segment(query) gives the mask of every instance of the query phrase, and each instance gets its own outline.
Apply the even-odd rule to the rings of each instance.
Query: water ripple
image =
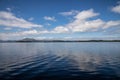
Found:
[[[111,50],[105,53],[104,45],[102,44],[103,49],[102,47],[101,49],[101,44],[99,44],[100,46],[96,47],[97,51],[96,52],[93,48],[86,46],[89,45],[94,45],[93,43],[91,44],[83,45],[76,43],[73,45],[74,44],[68,44],[69,46],[66,46],[67,44],[59,44],[61,46],[57,46],[58,44],[50,44],[46,46],[44,42],[44,44],[35,44],[33,43],[35,45],[32,51],[36,51],[31,53],[32,52],[24,53],[26,52],[26,48],[25,51],[22,47],[24,55],[19,55],[23,52],[15,52],[18,56],[14,56],[12,61],[9,62],[10,59],[9,58],[7,63],[1,63],[0,70],[0,80],[96,80],[119,80],[120,78],[120,62],[119,64],[120,59],[118,55],[119,55],[119,50],[117,49],[111,49],[115,46],[114,44],[112,48],[108,46],[107,49]],[[8,54],[7,50],[4,50],[5,54]],[[0,62],[4,61],[4,59],[2,58],[3,60],[0,60]],[[14,58],[16,57],[20,57],[18,59]],[[41,47],[40,45],[41,45],[43,46]],[[98,52],[99,50],[100,52],[100,53]],[[73,46],[75,47],[74,49]],[[113,53],[114,51],[114,55]]]

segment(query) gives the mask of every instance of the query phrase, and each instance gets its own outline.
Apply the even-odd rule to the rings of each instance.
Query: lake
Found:
[[[21,43],[17,42],[19,43],[0,43],[0,80],[120,80],[120,42],[48,42],[44,43],[40,42],[32,43]]]

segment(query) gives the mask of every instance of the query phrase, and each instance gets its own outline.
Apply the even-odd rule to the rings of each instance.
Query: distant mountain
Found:
[[[18,40],[18,42],[31,42],[38,41],[36,39],[32,38],[25,38],[21,40]]]

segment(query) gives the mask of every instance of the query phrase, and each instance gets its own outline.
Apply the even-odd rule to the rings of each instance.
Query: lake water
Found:
[[[0,80],[120,80],[120,42],[53,42],[55,43],[49,42],[51,43],[0,43]]]

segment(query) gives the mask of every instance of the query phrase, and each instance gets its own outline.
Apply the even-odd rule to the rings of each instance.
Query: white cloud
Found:
[[[37,34],[39,32],[36,30],[28,30],[30,31],[25,31],[18,33],[21,35],[26,35],[33,34]]]
[[[50,21],[56,21],[55,17],[45,16],[44,15],[44,19]]]
[[[64,26],[59,26],[55,27],[52,31],[47,31],[47,33],[62,33],[77,32],[84,32],[89,30],[94,31],[99,27],[101,27],[104,23],[102,20],[98,19],[94,20],[90,20],[90,21],[86,19],[88,19],[99,15],[99,13],[96,13],[92,10],[94,9],[88,9],[90,10],[86,10],[79,12],[81,11],[78,12],[77,10],[78,13],[74,16],[74,20],[73,21],[69,23]],[[73,13],[69,13],[69,15],[71,14]]]
[[[68,24],[67,27],[71,29],[72,32],[81,32],[92,31],[96,31],[96,29],[100,28],[100,26],[101,28],[104,23],[102,20],[98,19],[97,20],[87,21],[83,21],[79,22],[75,20],[74,22]]]
[[[48,40],[52,39],[56,39],[53,37],[36,37],[36,39],[41,40],[47,40],[50,39]]]
[[[111,10],[116,13],[119,13],[120,15],[120,2],[119,4],[113,7],[112,8]]]
[[[23,37],[27,36],[31,35],[29,36],[36,35],[45,34],[49,34],[62,33],[66,33],[68,31],[67,28],[65,28],[60,26],[58,27],[57,27],[54,29],[50,31],[46,30],[39,31],[34,29],[32,30],[22,31],[18,32],[4,33],[0,33],[0,40],[3,39],[9,39],[15,37]]]
[[[120,20],[116,21],[110,21],[106,22],[100,19],[93,19],[91,20],[89,19],[99,15],[99,13],[96,13],[92,10],[94,9],[88,9],[90,10],[85,10],[80,12],[76,15],[74,16],[74,20],[71,22],[65,25],[64,27],[68,28],[68,30],[70,30],[72,32],[83,32],[90,31],[88,32],[93,31],[98,31],[100,29],[106,29],[112,27],[120,26]]]
[[[66,25],[65,27],[69,29],[67,30],[70,30],[72,32],[84,32],[89,30],[94,31],[99,27],[100,27],[105,23],[100,19],[92,20],[88,20],[88,19],[99,15],[99,13],[96,13],[92,10],[94,9],[90,9],[88,10],[80,11],[79,13],[74,16],[74,20],[71,22],[67,24]]]
[[[16,32],[8,33],[0,33],[0,39],[7,39],[15,37],[21,37],[29,35],[33,35],[38,34],[38,31],[36,30],[29,30],[27,31]]]
[[[54,28],[53,32],[52,30],[51,33],[64,33],[69,32],[68,28],[61,26],[56,26],[58,27]]]
[[[13,13],[4,11],[0,11],[0,26],[13,27],[26,28],[38,27],[42,27],[42,25],[35,24],[26,20],[25,19],[16,17]]]
[[[119,26],[120,28],[120,20],[116,21],[110,21],[106,22],[106,23],[103,28],[106,29],[104,28],[114,27],[118,27]]]
[[[72,39],[74,37],[70,37],[69,38],[68,36],[63,38],[67,39]]]
[[[64,12],[60,12],[59,14],[64,16],[68,16],[75,15],[80,11],[76,10],[70,10],[72,11]]]
[[[78,13],[74,18],[81,21],[81,20],[85,20],[89,18],[95,17],[96,16],[100,14],[98,13],[96,13],[92,10],[94,9],[88,9],[90,10],[85,10]]]
[[[118,30],[119,28],[117,27],[120,27],[120,20],[112,21],[114,20],[109,21],[105,21],[101,19],[97,18],[97,19],[93,17],[95,17],[99,15],[100,14],[93,11],[95,10],[91,9],[88,9],[90,10],[79,11],[79,14],[78,12],[75,16],[74,14],[73,21],[70,22],[63,26],[61,25],[62,26],[57,26],[51,30],[43,29],[45,30],[40,31],[33,29],[35,30],[24,31],[18,32],[8,33],[10,34],[6,33],[0,33],[0,38],[7,38],[12,36],[15,37],[13,36],[18,36],[33,35],[48,34],[53,34],[58,33],[56,34],[64,33],[68,33],[83,32],[90,32],[99,31],[99,29],[103,30],[106,34],[107,31],[104,31],[110,28],[115,28],[114,31],[116,35],[118,33],[119,35],[119,30]],[[11,16],[9,15],[4,16],[8,19],[10,17],[11,20]],[[1,19],[1,14],[0,17]],[[13,18],[14,20],[14,17]],[[91,18],[93,19],[90,19]]]
[[[41,34],[50,33],[50,32],[46,30],[38,31],[34,29],[32,30],[25,31],[17,32],[17,34],[25,36],[23,35],[32,35]]]

